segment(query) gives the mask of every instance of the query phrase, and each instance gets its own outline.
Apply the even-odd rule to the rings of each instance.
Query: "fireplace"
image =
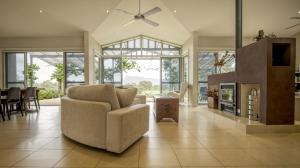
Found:
[[[236,115],[236,83],[220,83],[219,90],[219,109],[222,111],[231,113],[235,115]]]

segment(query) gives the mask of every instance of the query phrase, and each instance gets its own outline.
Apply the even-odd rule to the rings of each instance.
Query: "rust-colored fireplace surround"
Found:
[[[296,52],[295,47],[296,40],[293,38],[266,38],[257,42],[244,47],[237,50],[236,59],[236,71],[230,73],[211,75],[208,78],[208,86],[217,86],[221,83],[237,83],[237,102],[236,106],[239,110],[241,106],[241,95],[240,93],[242,84],[258,84],[260,87],[260,100],[259,121],[268,125],[281,125],[294,124],[294,112],[295,88],[294,84],[295,62],[295,56]]]

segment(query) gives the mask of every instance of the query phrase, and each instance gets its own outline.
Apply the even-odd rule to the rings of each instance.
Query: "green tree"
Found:
[[[55,70],[52,74],[51,76],[51,80],[56,80],[58,83],[58,90],[59,92],[63,92],[62,87],[64,83],[64,77],[65,79],[64,70],[64,65],[61,63],[55,65]]]
[[[152,82],[150,81],[141,81],[139,82],[139,86],[140,86],[142,90],[151,90],[152,86]]]
[[[178,63],[179,65],[178,59],[166,59],[163,61],[163,65],[162,69],[165,77],[164,81],[165,80],[169,82],[178,82],[179,80],[179,71],[178,66],[179,68]]]
[[[118,73],[122,73],[122,69],[125,72],[129,70],[135,69],[140,72],[141,71],[139,66],[138,65],[136,61],[131,60],[127,58],[121,58],[117,59],[113,59],[114,68],[108,68],[104,69],[104,78],[106,81],[110,81],[113,82],[114,80],[114,74]]]
[[[125,72],[132,69],[136,69],[139,73],[141,71],[139,66],[138,65],[136,61],[130,60],[128,58],[124,57],[123,59],[122,57],[122,70]]]
[[[63,87],[65,78],[64,69],[64,64],[60,63],[55,65],[55,70],[52,74],[51,76],[51,80],[56,80],[58,83],[58,90],[61,94],[63,91]],[[72,75],[78,76],[79,75],[83,74],[83,70],[78,66],[73,63],[69,63],[67,66],[67,72],[69,76]]]
[[[32,64],[28,66],[27,69],[27,74],[28,84],[29,86],[33,86],[38,78],[36,75],[36,72],[41,68],[36,64]]]

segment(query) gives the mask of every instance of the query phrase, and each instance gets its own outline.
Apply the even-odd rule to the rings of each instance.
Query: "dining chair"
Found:
[[[0,110],[1,116],[3,120],[4,122],[5,120],[5,112],[2,106],[2,102],[1,89],[0,91]]]
[[[21,89],[17,87],[12,87],[10,88],[9,88],[7,93],[7,97],[4,101],[4,106],[5,106],[9,121],[10,119],[11,113],[14,109],[13,108],[15,104],[16,106],[16,111],[20,110],[22,117],[23,115],[21,99]]]
[[[34,102],[36,109],[37,112],[39,112],[39,109],[37,99],[37,88],[35,87],[27,87],[24,94],[23,101],[26,112],[27,112],[27,105],[30,109],[30,103],[33,102]]]

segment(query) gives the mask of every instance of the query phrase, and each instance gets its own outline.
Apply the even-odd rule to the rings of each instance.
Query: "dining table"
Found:
[[[40,108],[39,97],[39,93],[41,90],[45,90],[45,88],[36,88],[36,97],[38,105]],[[3,96],[7,96],[9,88],[1,88],[0,91],[0,95]],[[26,90],[26,88],[21,88],[21,102],[24,94],[25,94]]]

